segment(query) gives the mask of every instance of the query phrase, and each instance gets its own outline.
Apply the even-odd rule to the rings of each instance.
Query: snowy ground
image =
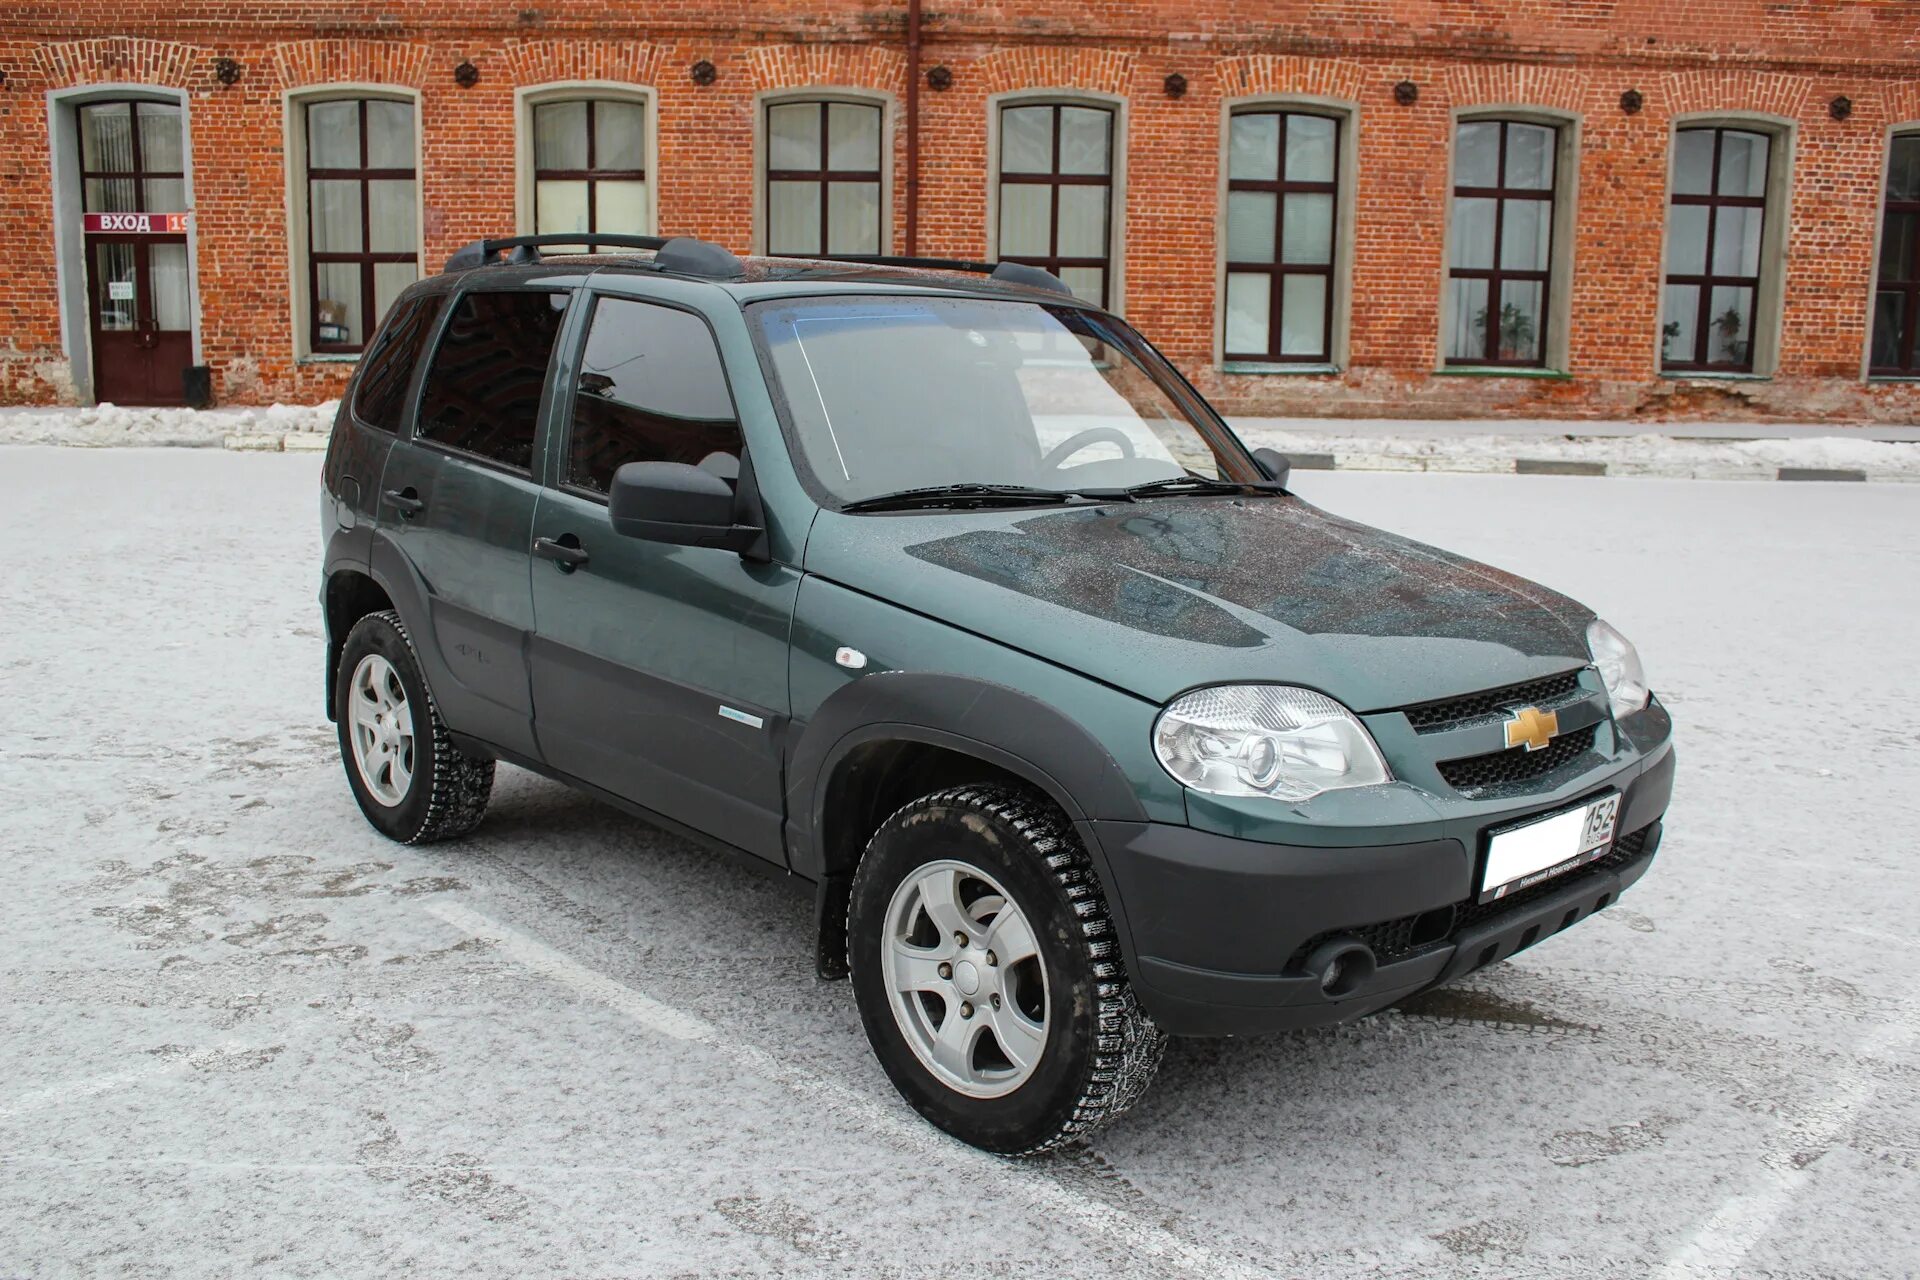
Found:
[[[525,773],[503,769],[490,817],[469,841],[413,850],[382,842],[353,809],[321,711],[315,458],[26,448],[0,456],[0,1276],[893,1276],[1908,1276],[1920,1255],[1920,948],[1916,529],[1920,488],[1422,475],[1305,475],[1298,487],[1325,506],[1478,555],[1581,595],[1637,639],[1679,727],[1682,776],[1661,859],[1621,905],[1457,989],[1347,1029],[1246,1041],[1176,1042],[1155,1092],[1090,1148],[1024,1166],[995,1162],[934,1135],[898,1102],[868,1053],[846,988],[810,976],[808,900]]]

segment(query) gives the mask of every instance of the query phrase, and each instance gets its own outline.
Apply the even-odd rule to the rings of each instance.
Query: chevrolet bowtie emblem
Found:
[[[1544,749],[1559,730],[1556,712],[1543,712],[1532,705],[1512,711],[1504,726],[1507,748],[1522,746],[1529,752]]]

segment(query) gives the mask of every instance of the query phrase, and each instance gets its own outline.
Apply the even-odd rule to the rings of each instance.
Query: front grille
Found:
[[[1439,763],[1437,769],[1448,785],[1465,797],[1478,798],[1517,788],[1552,774],[1594,749],[1597,725],[1558,735],[1546,748],[1533,751],[1520,747]]]
[[[1404,708],[1404,713],[1419,734],[1442,732],[1485,720],[1503,718],[1508,708],[1530,705],[1547,708],[1571,699],[1580,692],[1580,668],[1560,674],[1502,688]]]
[[[1357,936],[1373,949],[1378,963],[1391,963],[1509,912],[1517,910],[1551,894],[1560,892],[1584,876],[1610,873],[1636,860],[1645,849],[1650,826],[1617,838],[1610,852],[1570,873],[1555,877],[1502,898],[1482,904],[1471,897],[1454,905],[1364,926],[1332,930],[1308,939],[1290,958],[1289,967],[1297,970],[1316,947],[1333,936]]]

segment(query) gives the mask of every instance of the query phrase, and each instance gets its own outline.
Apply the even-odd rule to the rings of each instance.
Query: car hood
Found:
[[[1511,574],[1320,510],[1296,497],[1177,497],[1090,507],[848,516],[822,511],[808,539],[805,569],[846,586],[983,635],[1156,702],[1195,686],[1232,681],[1282,681],[1320,689],[1357,711],[1379,710],[1525,681],[1589,661],[1583,632],[1593,613],[1570,599]],[[851,642],[885,652],[879,637]]]

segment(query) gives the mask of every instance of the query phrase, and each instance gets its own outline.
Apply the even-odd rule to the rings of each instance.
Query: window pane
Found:
[[[818,103],[796,103],[771,107],[768,114],[769,128],[768,167],[775,170],[817,170],[822,166],[821,107]]]
[[[1232,116],[1229,129],[1229,179],[1270,181],[1278,178],[1280,117],[1273,113],[1258,113]]]
[[[535,168],[550,170],[582,170],[588,168],[587,104],[583,100],[538,104],[534,109]]]
[[[537,234],[588,230],[588,183],[583,180],[541,180],[535,184]]]
[[[698,465],[714,452],[738,457],[743,446],[719,357],[706,324],[688,313],[626,300],[602,298],[594,311],[575,395],[568,447],[568,482],[605,493],[618,466],[634,461],[662,461]]]
[[[317,252],[361,252],[363,247],[362,234],[361,184],[357,181],[345,179],[310,180],[310,221],[312,249]]]
[[[1105,186],[1074,186],[1059,187],[1060,206],[1058,236],[1058,255],[1062,257],[1106,257],[1109,188]]]
[[[640,104],[613,100],[599,100],[594,104],[595,134],[594,167],[601,170],[643,171],[645,167],[645,109]]]
[[[1706,240],[1710,209],[1703,205],[1672,205],[1666,252],[1666,269],[1669,274],[1693,275],[1704,274],[1706,270]]]
[[[551,352],[563,318],[567,294],[534,292],[482,292],[465,294],[456,305],[424,381],[416,434],[522,471],[530,469],[539,403]]]
[[[1544,271],[1549,269],[1552,204],[1545,200],[1518,199],[1505,201],[1502,221],[1500,255],[1501,265],[1503,269]]]
[[[1485,342],[1488,281],[1484,279],[1451,279],[1448,284],[1450,310],[1445,357],[1450,360],[1480,361],[1486,359]]]
[[[1289,274],[1282,279],[1282,320],[1281,353],[1287,355],[1325,355],[1327,276],[1315,274]]]
[[[137,208],[136,181],[130,178],[112,178],[108,179],[87,179],[85,183],[84,203],[86,212],[127,212],[142,211]]]
[[[1753,276],[1758,274],[1763,209],[1752,207],[1719,207],[1715,213],[1716,223],[1713,257],[1713,272],[1717,275]]]
[[[150,290],[155,327],[162,330],[186,331],[191,329],[191,311],[187,248],[184,243],[160,242],[151,245],[149,251]]]
[[[138,107],[143,169],[156,172],[181,172],[185,168],[181,110],[172,104],[142,103]]]
[[[878,107],[857,104],[833,103],[828,106],[828,167],[835,170],[869,172],[877,172],[880,168],[881,112]]]
[[[595,185],[596,212],[596,230],[632,234],[647,234],[649,230],[647,204],[647,182],[640,180],[602,180]]]
[[[309,168],[357,169],[361,167],[359,132],[359,103],[353,99],[310,104],[307,109],[308,147],[307,161]]]
[[[1286,176],[1289,181],[1331,182],[1335,178],[1337,123],[1330,118],[1302,115],[1290,115],[1286,125],[1287,145]]]
[[[415,299],[394,317],[393,325],[381,333],[375,345],[362,362],[354,389],[353,412],[360,421],[390,431],[398,431],[404,406],[404,394],[439,309],[439,299]]]
[[[1708,363],[1747,366],[1752,361],[1751,330],[1753,289],[1744,287],[1717,286],[1713,289],[1710,306]]]
[[[93,286],[96,298],[95,309],[101,329],[114,332],[134,330],[138,322],[136,247],[130,243],[100,242],[95,244]],[[115,298],[113,285],[120,285],[127,296]]]
[[[821,198],[820,184],[816,182],[777,181],[769,183],[769,252],[776,254],[817,254],[822,251]]]
[[[1506,186],[1513,189],[1550,190],[1553,185],[1556,131],[1548,127],[1513,122],[1508,127]]]
[[[378,263],[373,266],[375,295],[372,325],[376,329],[398,297],[405,289],[417,281],[419,275],[416,263]]]
[[[1692,363],[1695,359],[1697,312],[1701,288],[1693,285],[1666,285],[1663,295],[1661,350],[1663,363]]]
[[[1903,201],[1920,201],[1920,134],[1895,137],[1891,147],[1887,189],[1888,199]]]
[[[185,179],[163,179],[147,178],[143,180],[144,192],[142,200],[146,212],[183,212],[187,210]]]
[[[1327,193],[1305,193],[1289,192],[1284,197],[1282,260],[1291,263],[1324,264],[1330,262],[1333,225],[1333,196]]]
[[[1885,217],[1880,248],[1879,271],[1881,283],[1905,282],[1914,280],[1919,266],[1915,260],[1916,237],[1920,235],[1920,214],[1906,213],[1890,213]]]
[[[878,254],[880,250],[880,189],[877,183],[834,182],[829,185],[829,222],[827,252],[835,254]]]
[[[361,267],[356,263],[324,263],[318,265],[316,287],[313,305],[316,324],[315,341],[327,345],[357,345],[364,339],[361,318]]]
[[[415,228],[416,195],[415,184],[413,180],[376,180],[368,182],[370,250],[374,252],[415,252],[418,246]]]
[[[1001,144],[1000,167],[1004,173],[1044,173],[1053,171],[1052,147],[1053,107],[1038,106],[1006,108],[1001,113]]]
[[[1540,341],[1542,334],[1545,287],[1542,282],[1507,280],[1502,285],[1498,336],[1498,353],[1500,360],[1537,361],[1540,357]]]
[[[1101,268],[1079,267],[1069,267],[1060,269],[1059,275],[1062,280],[1077,297],[1097,305],[1102,303],[1105,271]]]
[[[415,153],[413,132],[413,105],[409,103],[386,100],[368,100],[367,105],[368,153],[368,168],[397,168],[411,170],[415,167]]]
[[[80,107],[83,167],[88,171],[121,173],[133,171],[132,132],[129,103],[111,103]]]
[[[1269,352],[1269,314],[1271,302],[1270,277],[1263,273],[1230,273],[1227,279],[1225,345],[1225,353],[1265,357]]]
[[[1710,194],[1712,189],[1712,164],[1714,131],[1709,129],[1679,131],[1675,136],[1673,191],[1682,194]]]
[[[1906,294],[1895,292],[1881,292],[1876,297],[1870,363],[1873,368],[1899,368],[1904,334],[1904,313]]]
[[[1112,114],[1106,110],[1064,106],[1060,111],[1060,172],[1066,174],[1104,175],[1110,173],[1110,135]]]
[[[1471,187],[1492,187],[1498,184],[1498,156],[1500,125],[1496,122],[1474,122],[1459,125],[1456,134],[1454,185]]]
[[[1276,250],[1276,224],[1278,197],[1274,192],[1230,191],[1228,195],[1227,260],[1237,262],[1273,262]]]
[[[1487,269],[1494,265],[1495,222],[1497,201],[1491,198],[1469,197],[1456,197],[1453,202],[1451,265],[1458,268]]]
[[[1002,256],[1050,256],[1051,188],[1045,185],[1006,183],[1001,188],[999,251]]]
[[[1769,138],[1759,134],[1728,131],[1722,134],[1719,195],[1760,197],[1765,195],[1766,187]]]

